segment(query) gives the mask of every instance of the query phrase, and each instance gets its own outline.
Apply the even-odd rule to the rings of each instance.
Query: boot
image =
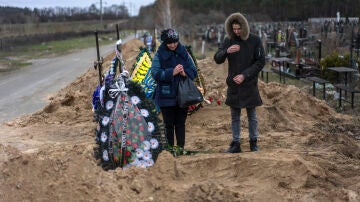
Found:
[[[249,141],[250,145],[250,150],[253,152],[260,150],[259,149],[257,145],[257,139],[253,140],[251,140]]]
[[[230,146],[226,151],[225,149],[225,153],[239,153],[241,152],[240,143],[241,142],[233,142],[235,141],[231,142]]]

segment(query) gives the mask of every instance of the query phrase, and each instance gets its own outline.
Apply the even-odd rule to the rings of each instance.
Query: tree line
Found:
[[[225,17],[234,12],[239,12],[243,13],[248,17],[250,21],[305,21],[309,18],[320,17],[336,17],[336,13],[340,12],[341,17],[359,17],[360,13],[360,0],[284,0],[200,0],[156,0],[154,4],[140,8],[139,15],[130,20],[138,23],[130,23],[147,27],[160,24],[164,24],[164,16],[161,12],[166,2],[171,2],[171,13],[173,24],[181,24],[189,22],[199,25],[204,24],[219,23],[223,23]],[[93,3],[89,8],[67,7],[44,8],[40,9],[36,8],[32,9],[28,8],[0,7],[0,22],[3,24],[55,22],[91,20],[95,20],[100,18],[100,11]],[[105,20],[130,19],[128,8],[124,5],[112,5],[103,8],[102,17]]]
[[[234,12],[240,12],[253,15],[258,14],[258,16],[266,16],[273,21],[301,21],[306,20],[311,17],[334,17],[338,11],[345,17],[359,17],[360,13],[360,0],[283,0],[208,0],[204,0],[200,1],[196,0],[175,0],[178,7],[192,12],[193,13],[210,13],[216,11],[220,11],[227,15]]]

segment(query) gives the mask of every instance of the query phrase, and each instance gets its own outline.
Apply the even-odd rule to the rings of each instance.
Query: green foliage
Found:
[[[323,59],[320,61],[320,65],[323,77],[328,80],[330,81],[334,81],[335,83],[336,77],[336,73],[327,69],[330,67],[349,67],[350,65],[350,56],[349,54],[341,55],[335,51],[333,53],[327,56]]]
[[[30,60],[28,59],[47,57],[57,55],[63,55],[71,52],[76,49],[80,49],[87,48],[95,46],[95,40],[94,36],[87,36],[89,37],[75,38],[71,38],[66,40],[52,41],[45,43],[32,45],[28,45],[13,47],[13,49],[8,51],[0,51],[0,62],[6,66],[10,69],[14,69],[32,64],[26,61]],[[105,34],[100,36],[100,41],[101,45],[105,45],[109,44],[114,43],[113,34]]]

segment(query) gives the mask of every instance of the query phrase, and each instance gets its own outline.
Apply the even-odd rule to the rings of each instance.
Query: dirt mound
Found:
[[[231,140],[230,115],[229,109],[224,103],[226,92],[225,80],[227,69],[226,64],[217,65],[210,59],[198,60],[199,67],[203,75],[207,92],[205,98],[211,101],[198,111],[188,117],[185,149],[197,151],[196,155],[175,157],[165,151],[160,154],[154,167],[144,169],[134,168],[105,171],[98,165],[93,155],[95,144],[95,135],[94,130],[97,124],[93,120],[91,101],[93,92],[98,82],[97,70],[90,69],[50,99],[50,103],[43,109],[33,114],[8,122],[2,126],[0,145],[0,201],[103,201],[107,200],[142,201],[256,201],[270,200],[275,201],[360,201],[360,133],[359,118],[338,114],[322,101],[295,87],[276,83],[258,83],[264,104],[257,109],[258,113],[260,137],[259,141],[260,152],[249,152],[246,112],[242,114],[242,148],[244,152],[239,154],[223,154]],[[126,68],[131,68],[142,44],[140,40],[133,40],[123,45]],[[109,67],[114,54],[105,58],[104,68]]]

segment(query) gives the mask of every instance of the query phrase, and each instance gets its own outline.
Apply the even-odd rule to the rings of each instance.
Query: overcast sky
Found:
[[[0,0],[0,6],[8,6],[19,7],[24,8],[22,7],[34,8],[55,7],[59,6],[60,7],[88,7],[92,4],[95,4],[98,8],[100,4],[100,0]],[[120,5],[125,5],[129,10],[130,15],[138,15],[139,10],[141,6],[146,6],[155,2],[155,0],[102,0],[103,6],[103,7],[107,7],[113,5],[113,4]]]

